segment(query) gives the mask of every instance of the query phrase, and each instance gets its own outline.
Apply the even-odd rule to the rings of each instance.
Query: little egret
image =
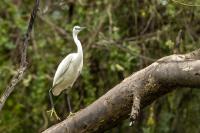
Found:
[[[75,26],[74,26],[73,31],[73,38],[75,43],[77,47],[77,53],[72,53],[66,56],[61,62],[58,67],[53,80],[53,86],[49,91],[49,95],[52,109],[50,111],[52,116],[53,113],[55,113],[56,118],[59,119],[58,115],[57,115],[55,110],[51,92],[52,92],[54,96],[58,96],[63,90],[71,88],[76,80],[80,74],[82,70],[83,64],[83,54],[81,42],[79,41],[77,36],[80,31],[86,28],[85,27]],[[69,100],[68,95],[67,97],[68,105],[70,113],[71,113],[70,101]]]

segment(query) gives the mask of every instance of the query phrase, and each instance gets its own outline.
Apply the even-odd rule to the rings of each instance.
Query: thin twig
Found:
[[[148,29],[154,17],[154,12],[152,11],[150,16],[145,27],[141,33],[142,36]]]
[[[150,62],[151,63],[156,61],[157,60],[152,58],[139,54],[135,54],[133,51],[126,47],[122,45],[116,44],[117,45],[113,45],[128,53],[132,55],[137,57],[137,56],[141,58]]]
[[[22,79],[24,75],[24,73],[27,67],[27,63],[28,64],[26,60],[27,56],[27,48],[30,37],[31,32],[33,28],[33,25],[35,20],[39,5],[39,0],[35,0],[35,4],[33,9],[31,13],[31,18],[30,18],[27,31],[24,37],[23,43],[21,49],[21,57],[20,66],[16,73],[11,80],[6,89],[2,95],[0,99],[0,111],[1,111],[6,101],[10,94],[14,91],[15,87]]]
[[[183,6],[194,7],[200,7],[200,5],[190,4],[185,3],[175,0],[170,0],[173,2],[177,4],[179,4]]]
[[[39,20],[40,19],[48,25],[54,30],[57,32],[59,32],[57,33],[64,37],[66,37],[67,33],[64,29],[56,25],[45,17],[40,15],[38,15]]]
[[[160,29],[162,30],[158,30],[154,32],[148,33],[141,35],[130,37],[125,38],[120,40],[106,40],[102,43],[107,44],[122,44],[124,42],[132,42],[136,43],[147,42],[151,40],[155,40],[156,38],[157,37],[161,35],[163,33],[167,31],[164,29]],[[98,43],[100,43],[99,41]]]
[[[174,46],[174,54],[180,54],[180,46],[181,42],[182,38],[181,40],[183,32],[182,30],[179,30],[178,34],[176,38],[176,42]]]

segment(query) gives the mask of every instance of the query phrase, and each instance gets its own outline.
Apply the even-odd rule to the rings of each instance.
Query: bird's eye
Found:
[[[80,28],[79,27],[75,27],[75,30],[80,30]]]

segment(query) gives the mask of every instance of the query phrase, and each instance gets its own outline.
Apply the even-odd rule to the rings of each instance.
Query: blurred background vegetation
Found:
[[[50,109],[50,104],[48,95],[48,91],[52,84],[52,79],[59,62],[69,53],[76,50],[72,37],[72,27],[75,25],[86,26],[88,29],[80,33],[79,37],[82,43],[84,51],[84,65],[82,73],[70,93],[71,97],[72,107],[74,112],[85,107],[94,101],[126,77],[150,64],[158,58],[168,55],[173,54],[173,48],[177,34],[181,28],[183,33],[180,49],[180,53],[185,53],[191,51],[200,47],[200,7],[195,7],[183,6],[170,0],[84,0],[60,0],[56,1],[50,0],[41,0],[40,8],[28,48],[28,69],[23,80],[8,99],[0,115],[0,133],[32,133],[39,132],[58,122],[54,119],[49,119],[46,111]],[[161,98],[142,111],[139,120],[134,127],[128,127],[128,121],[121,122],[116,128],[106,132],[121,133],[137,132],[150,133],[167,133],[171,132],[182,133],[198,133],[200,130],[200,93],[197,89],[184,88],[173,92]],[[23,0],[0,0],[0,7],[0,93],[2,94],[8,83],[18,67],[20,58],[19,51],[22,40],[26,30],[31,11],[35,1]],[[63,94],[55,98],[56,102],[56,109],[60,117],[63,119],[67,117],[68,113],[66,98]],[[199,5],[200,0],[178,0],[182,2]]]

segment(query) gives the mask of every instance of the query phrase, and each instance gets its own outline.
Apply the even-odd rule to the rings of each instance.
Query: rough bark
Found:
[[[139,71],[134,73],[130,76],[125,79],[93,103],[84,109],[80,110],[74,115],[44,131],[44,133],[76,133],[97,132],[101,132],[111,128],[118,124],[121,121],[129,117],[130,114],[131,121],[135,121],[139,112],[139,110],[145,107],[161,96],[177,88],[186,87],[200,87],[200,50],[197,50],[191,53],[183,55],[175,55],[167,56],[162,58],[145,68]]]

